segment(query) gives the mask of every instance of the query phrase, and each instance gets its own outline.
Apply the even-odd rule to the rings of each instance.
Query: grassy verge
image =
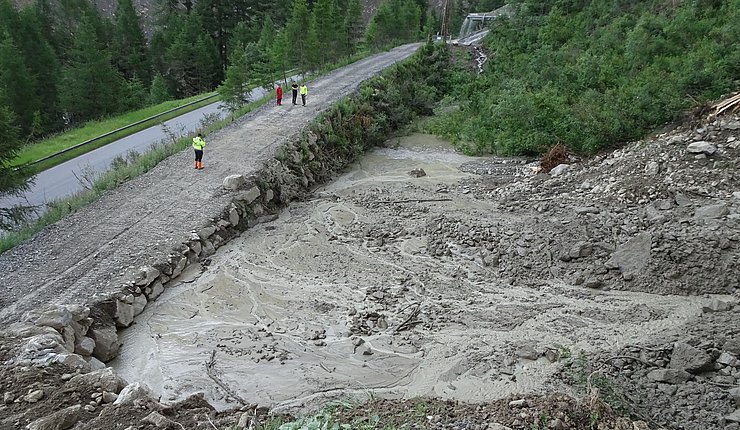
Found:
[[[205,97],[213,93],[197,95],[186,99],[169,101],[122,115],[102,120],[88,122],[84,126],[25,146],[11,163],[14,166],[21,166],[37,160],[85,141],[147,118]],[[43,162],[32,167],[33,172],[38,172],[49,168],[90,151],[159,123],[181,115],[217,101],[217,99],[213,98],[187,107],[128,129],[119,132],[86,146]]]
[[[125,182],[143,174],[155,167],[158,163],[190,146],[192,134],[175,139],[171,142],[163,142],[153,146],[151,150],[141,155],[131,154],[126,158],[120,157],[114,160],[112,169],[91,180],[88,188],[73,196],[48,204],[47,210],[37,219],[22,229],[0,235],[0,254],[12,248],[40,231],[45,227],[82,208],[94,201],[107,191],[115,188]],[[219,130],[237,118],[263,105],[273,99],[271,94],[244,106],[239,110],[222,119],[209,124],[203,124],[202,132],[206,134]]]

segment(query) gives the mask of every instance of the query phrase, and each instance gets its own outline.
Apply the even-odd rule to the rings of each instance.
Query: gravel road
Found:
[[[123,280],[138,267],[152,261],[163,259],[194,230],[220,213],[233,197],[221,188],[223,177],[233,174],[249,175],[259,170],[263,163],[272,158],[276,149],[282,144],[295,138],[316,115],[342,97],[354,92],[362,82],[395,63],[406,59],[417,50],[419,44],[411,44],[369,57],[307,84],[309,91],[307,106],[267,105],[218,132],[208,136],[204,159],[205,170],[193,170],[191,150],[184,151],[164,161],[151,171],[128,182],[87,207],[54,224],[24,243],[0,256],[0,266],[4,268],[0,285],[0,323],[15,322],[26,311],[45,304],[84,302],[95,294],[118,291]]]

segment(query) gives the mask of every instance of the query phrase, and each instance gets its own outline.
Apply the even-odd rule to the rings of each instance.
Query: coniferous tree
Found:
[[[269,88],[273,87],[275,69],[273,64],[270,50],[272,47],[275,35],[275,29],[271,17],[267,15],[263,24],[259,39],[256,45],[259,52],[258,57],[253,65],[252,69],[255,73],[255,78],[262,83],[264,87]]]
[[[226,70],[229,49],[229,42],[237,25],[241,22],[251,20],[254,7],[260,4],[249,0],[200,0],[195,3],[195,12],[201,17],[202,27],[210,37],[217,51],[221,70]]]
[[[22,29],[22,34],[19,43],[19,48],[23,51],[26,65],[35,82],[35,92],[34,96],[39,102],[40,106],[35,114],[38,119],[35,123],[30,138],[53,131],[61,126],[61,114],[58,108],[58,82],[60,78],[60,68],[56,53],[51,43],[47,38],[43,30],[42,20],[37,9],[29,7],[21,11],[20,16]]]
[[[141,27],[140,20],[134,9],[132,0],[119,0],[115,18],[115,32],[112,43],[112,49],[116,54],[114,60],[118,69],[124,77],[130,80],[135,77],[139,79],[145,86],[149,85],[151,77],[150,65],[145,38]]]
[[[270,53],[270,57],[273,71],[277,73],[279,78],[283,79],[286,86],[288,84],[287,79],[286,72],[289,66],[288,59],[288,45],[286,33],[285,31],[280,31],[274,38]]]
[[[150,88],[149,99],[150,104],[158,104],[171,99],[167,85],[167,83],[161,74],[157,73],[154,77]]]
[[[34,115],[40,108],[40,102],[36,95],[35,82],[24,62],[24,57],[7,31],[0,41],[0,87],[4,92],[6,101],[16,116],[17,124],[21,133],[25,135],[30,133],[34,125]]]
[[[338,42],[340,38],[342,20],[339,20],[336,0],[317,0],[314,5],[312,17],[312,28],[315,33],[316,42],[319,49],[316,50],[317,57],[316,62],[320,65],[326,65],[338,57]]]
[[[357,51],[357,48],[362,39],[364,30],[363,26],[362,7],[360,0],[348,0],[344,21],[344,29],[346,32],[346,39],[345,54],[350,55]]]
[[[27,184],[26,179],[20,172],[15,170],[10,164],[23,143],[18,137],[17,121],[14,114],[8,106],[2,89],[0,89],[0,130],[3,130],[3,151],[0,151],[0,197],[16,195],[25,189]],[[6,230],[10,230],[23,220],[31,208],[17,207],[0,207],[0,229]]]
[[[298,67],[305,72],[310,68],[307,46],[308,36],[311,24],[310,14],[306,0],[293,0],[291,16],[286,26],[286,35],[291,58],[295,60]]]
[[[167,77],[176,89],[177,96],[188,96],[211,90],[221,79],[222,75],[218,59],[218,54],[210,38],[204,34],[197,15],[191,14],[186,19],[173,43],[167,49],[165,60],[168,72]]]
[[[305,48],[306,63],[308,67],[307,71],[310,70],[316,70],[321,64],[321,48],[318,39],[318,32],[316,20],[312,17],[310,21],[309,30],[306,37]]]
[[[107,50],[99,44],[92,19],[85,15],[82,20],[75,36],[73,47],[70,53],[70,59],[63,72],[63,83],[60,93],[61,106],[69,116],[69,120],[73,123],[77,123],[108,114],[117,111],[117,99],[121,77],[111,64],[110,55]]]
[[[226,78],[221,86],[217,87],[222,100],[231,111],[235,110],[249,102],[248,91],[248,61],[245,49],[241,45],[237,45],[232,51],[230,57],[230,63],[226,71]]]

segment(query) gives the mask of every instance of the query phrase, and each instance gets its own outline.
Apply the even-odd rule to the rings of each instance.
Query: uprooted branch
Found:
[[[232,389],[217,375],[215,370],[216,358],[216,350],[213,350],[209,360],[205,362],[206,371],[208,376],[220,387],[230,396],[239,402],[243,407],[251,404],[245,400],[236,392]]]

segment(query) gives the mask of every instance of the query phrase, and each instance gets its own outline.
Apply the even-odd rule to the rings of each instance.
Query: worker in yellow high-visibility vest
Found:
[[[195,169],[203,169],[202,159],[203,155],[203,151],[206,143],[202,137],[202,133],[198,133],[196,137],[193,138],[193,143],[192,145],[194,149],[195,153]]]
[[[302,101],[303,106],[307,105],[306,104],[306,99],[308,92],[307,85],[306,87],[305,83],[300,86],[300,93]]]

